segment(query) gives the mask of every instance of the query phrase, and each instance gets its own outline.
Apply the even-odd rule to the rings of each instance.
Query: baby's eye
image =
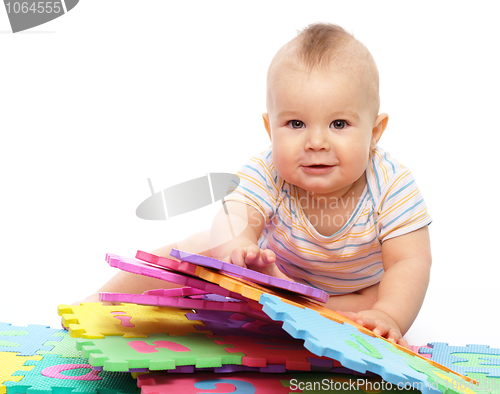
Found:
[[[344,120],[336,120],[331,123],[330,127],[337,129],[343,129],[347,126],[347,122]]]
[[[305,126],[303,122],[299,120],[292,120],[288,122],[288,124],[291,128],[295,129],[299,129],[304,127]]]

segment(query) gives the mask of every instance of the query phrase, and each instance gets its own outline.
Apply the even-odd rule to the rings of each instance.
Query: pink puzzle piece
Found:
[[[201,295],[208,294],[206,291],[191,287],[184,287],[180,288],[164,289],[150,290],[143,293],[145,295],[160,295],[164,297],[181,297],[197,295]]]
[[[110,266],[132,273],[151,277],[163,280],[183,286],[193,287],[210,293],[218,294],[222,296],[238,299],[244,301],[248,301],[248,298],[236,293],[223,288],[215,284],[196,278],[173,272],[157,267],[152,266],[144,262],[134,258],[129,258],[107,253],[106,260]]]
[[[180,261],[160,256],[155,255],[150,253],[138,250],[136,254],[136,259],[138,259],[148,263],[167,268],[174,271],[183,273],[195,276],[199,276],[196,273],[197,265],[186,261]]]
[[[299,390],[293,390],[289,387],[285,387],[281,382],[289,382],[293,378],[288,374],[268,374],[252,372],[245,372],[243,373],[235,373],[225,376],[216,375],[211,373],[198,373],[190,375],[180,374],[170,374],[156,375],[150,374],[138,376],[138,385],[141,389],[141,394],[169,394],[176,393],[191,394],[216,393],[249,394],[288,394],[294,392],[302,392]]]
[[[151,305],[163,307],[174,307],[184,309],[197,309],[219,311],[237,312],[258,319],[269,319],[265,313],[261,311],[261,306],[256,302],[249,303],[244,301],[234,302],[229,302],[213,301],[201,299],[196,299],[177,297],[169,297],[154,295],[140,295],[134,294],[112,293],[103,292],[99,294],[100,301],[132,303],[142,305]],[[160,291],[155,292],[160,294]]]

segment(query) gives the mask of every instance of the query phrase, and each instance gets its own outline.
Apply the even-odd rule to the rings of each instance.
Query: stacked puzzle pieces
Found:
[[[174,250],[170,259],[139,251],[134,259],[108,254],[105,259],[112,266],[125,271],[161,279],[182,287],[148,291],[142,294],[101,293],[101,300],[109,303],[83,303],[78,306],[59,305],[59,310],[65,330],[33,325],[21,328],[0,322],[0,393],[57,394],[111,394],[132,393],[155,394],[180,393],[187,394],[220,393],[254,394],[277,393],[325,393],[343,391],[374,393],[389,391],[420,391],[424,393],[500,393],[500,350],[482,346],[452,347],[442,343],[433,343],[410,351],[392,343],[324,307],[327,294],[315,288],[269,276],[206,257]]]

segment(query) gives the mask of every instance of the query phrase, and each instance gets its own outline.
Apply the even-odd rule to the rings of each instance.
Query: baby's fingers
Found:
[[[259,260],[261,252],[259,247],[255,245],[251,245],[246,248],[246,251],[245,262],[247,266],[256,264]]]
[[[252,245],[247,248],[247,253],[245,262],[248,267],[254,269],[259,269],[266,268],[270,264],[275,262],[275,255],[273,251],[269,250],[262,250],[257,246]]]
[[[265,250],[261,250],[261,254],[262,260],[266,265],[274,263],[276,261],[276,257],[274,252],[272,250],[266,249]]]
[[[352,321],[356,322],[359,318],[357,313],[351,312],[349,312],[337,310],[335,312],[343,316]]]
[[[245,249],[241,247],[237,247],[232,250],[230,254],[230,261],[232,264],[246,268],[247,266],[245,260],[246,262],[246,257],[247,253],[246,249]]]
[[[397,344],[411,350],[411,348],[408,342],[402,337],[397,341]]]
[[[397,333],[397,330],[391,329],[386,323],[382,322],[381,322],[376,325],[376,327],[372,329],[373,332],[378,335],[386,338],[390,340],[391,338],[390,334],[394,335],[394,333]],[[393,341],[395,340],[393,339],[391,340]]]

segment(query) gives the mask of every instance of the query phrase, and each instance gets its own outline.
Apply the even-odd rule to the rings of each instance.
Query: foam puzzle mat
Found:
[[[54,329],[41,325],[17,326],[0,322],[0,394],[26,393],[31,394],[113,394],[228,393],[247,394],[355,392],[366,393],[405,392],[475,394],[500,393],[500,350],[481,345],[451,346],[445,343],[429,343],[425,346],[412,347],[413,351],[397,346],[324,307],[320,302],[283,290],[226,274],[187,262],[177,262],[186,272],[176,271],[116,255],[107,255],[108,260],[121,269],[138,270],[140,274],[153,275],[187,286],[181,289],[161,289],[148,291],[141,297],[123,294],[118,296],[133,301],[141,301],[147,297],[154,297],[174,306],[164,307],[157,305],[83,303],[78,306],[60,305],[58,309],[65,329]],[[229,302],[235,303],[231,307],[222,305]]]

